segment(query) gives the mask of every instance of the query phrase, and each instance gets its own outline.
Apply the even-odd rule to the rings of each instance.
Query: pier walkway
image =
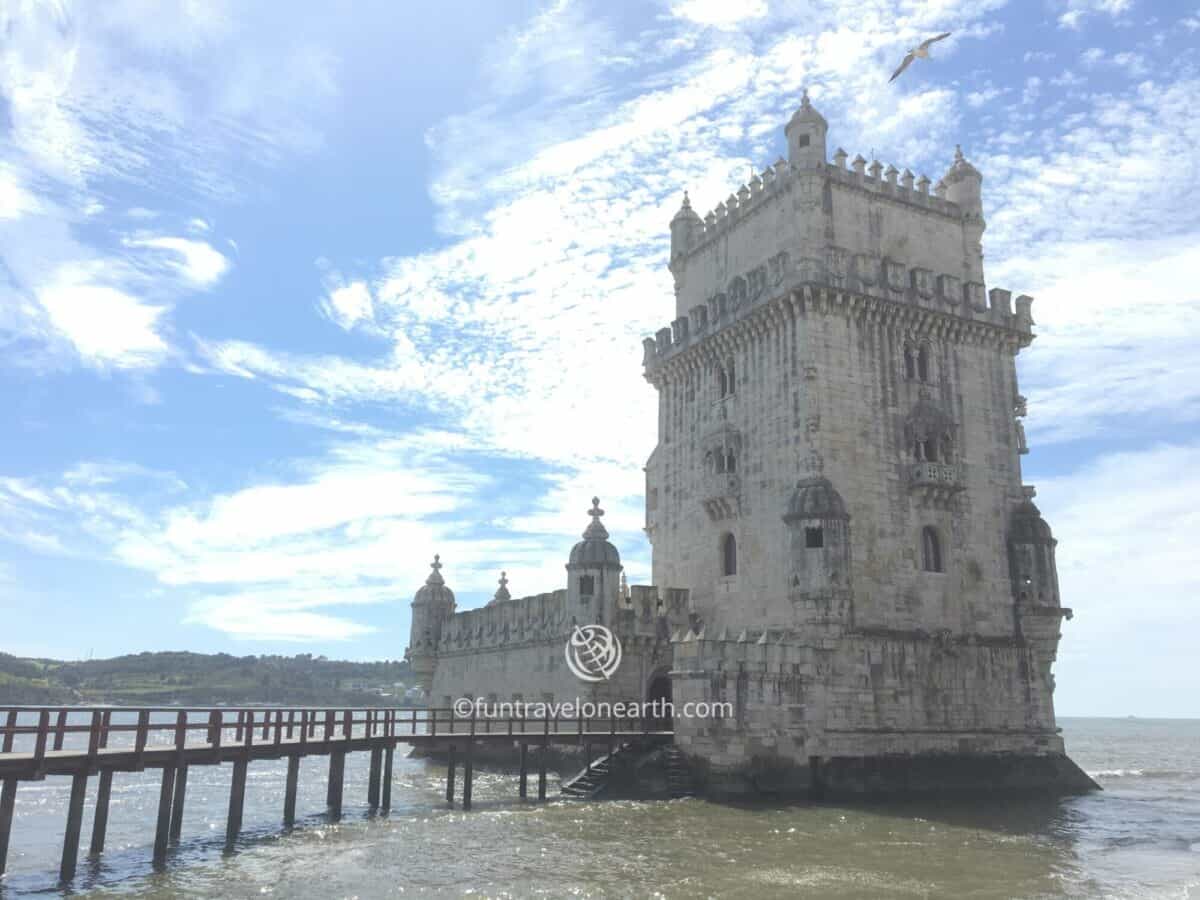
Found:
[[[18,783],[57,775],[72,778],[60,872],[63,883],[74,878],[89,776],[98,776],[89,854],[103,853],[114,773],[162,769],[153,854],[155,865],[164,863],[168,846],[180,838],[189,767],[230,763],[232,771],[225,845],[231,847],[241,829],[247,769],[250,761],[288,759],[283,819],[285,829],[293,826],[301,757],[329,756],[327,809],[331,818],[341,816],[346,753],[369,752],[368,807],[381,811],[390,808],[393,755],[398,744],[434,750],[447,755],[446,800],[455,802],[457,767],[462,766],[461,808],[472,808],[473,748],[482,743],[507,743],[520,747],[518,797],[527,799],[530,744],[534,747],[539,801],[546,798],[546,749],[552,744],[577,744],[605,746],[609,752],[633,737],[670,740],[673,733],[654,720],[611,718],[462,718],[448,708],[236,708],[0,707],[0,876],[5,869]]]

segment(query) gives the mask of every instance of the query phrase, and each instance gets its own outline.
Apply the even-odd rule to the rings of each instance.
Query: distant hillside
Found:
[[[331,660],[306,654],[289,657],[272,655],[237,657],[227,654],[203,654],[184,652],[158,652],[76,662],[22,658],[0,653],[0,703],[19,704],[108,703],[134,705],[272,703],[303,705],[393,705],[401,702],[404,689],[411,686],[411,675],[407,662],[391,661],[365,663]]]

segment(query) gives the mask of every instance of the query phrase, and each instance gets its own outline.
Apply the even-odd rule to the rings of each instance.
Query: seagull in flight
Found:
[[[893,81],[917,58],[930,58],[929,49],[931,45],[948,37],[952,33],[946,32],[926,40],[919,44],[917,47],[910,49],[900,65],[895,71],[889,80],[889,84]]]

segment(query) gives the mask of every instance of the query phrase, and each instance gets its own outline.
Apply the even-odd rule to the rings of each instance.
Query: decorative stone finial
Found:
[[[508,582],[506,575],[506,571],[502,571],[499,581],[499,587],[494,596],[494,601],[506,601],[511,599],[511,595],[507,588]]]
[[[964,156],[962,152],[960,144],[956,144],[955,151],[954,159],[956,163],[964,161]]]
[[[608,536],[608,532],[600,521],[605,512],[600,506],[600,502],[598,497],[592,497],[592,507],[587,514],[593,518],[583,535],[584,540],[607,540]]]
[[[444,579],[440,572],[442,565],[440,562],[440,554],[435,554],[434,559],[431,565],[432,570],[427,579],[426,584],[433,585],[444,585]]]
[[[801,108],[806,110],[811,108],[811,104],[808,92],[806,87],[803,88],[801,103]]]

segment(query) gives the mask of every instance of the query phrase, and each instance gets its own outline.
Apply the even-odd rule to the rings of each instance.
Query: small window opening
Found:
[[[805,546],[809,549],[821,548],[824,546],[823,537],[823,527],[805,527]]]
[[[579,593],[583,596],[590,596],[594,594],[594,576],[590,575],[584,575],[579,577]]]
[[[725,576],[732,576],[737,574],[737,553],[735,537],[731,534],[726,534],[722,541],[722,574]]]
[[[930,351],[928,345],[922,345],[919,350],[917,357],[917,375],[919,380],[927,383],[930,379]]]
[[[922,568],[929,572],[943,572],[943,565],[942,554],[938,532],[931,526],[926,526],[922,531]]]
[[[905,377],[910,380],[916,378],[916,362],[912,346],[905,344],[904,352]]]

